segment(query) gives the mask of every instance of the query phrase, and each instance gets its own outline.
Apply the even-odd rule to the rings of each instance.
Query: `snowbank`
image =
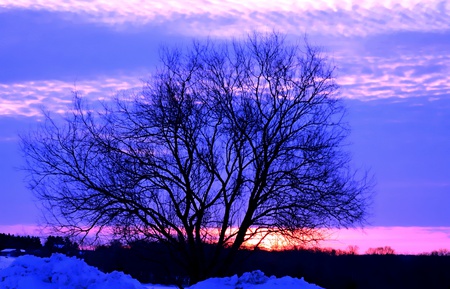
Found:
[[[25,256],[19,257],[8,267],[0,271],[0,288],[5,289],[73,289],[77,288],[96,289],[142,289],[146,288],[136,280],[127,275],[117,272],[106,274],[93,267],[87,265],[85,262],[74,257],[70,258],[60,254],[55,254],[48,258],[41,258],[33,256]]]
[[[245,273],[240,277],[235,276],[223,278],[212,278],[198,283],[190,287],[189,289],[208,289],[212,288],[217,289],[283,289],[287,288],[306,289],[323,289],[323,288],[306,282],[303,278],[299,279],[286,276],[282,278],[268,277],[264,275],[261,271],[255,271],[250,273]]]
[[[0,256],[0,270],[1,270],[11,265],[11,263],[17,258],[13,257]]]

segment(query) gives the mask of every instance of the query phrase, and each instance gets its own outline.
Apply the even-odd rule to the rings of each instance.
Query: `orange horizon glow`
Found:
[[[410,254],[414,255],[424,253],[428,253],[442,249],[450,250],[450,227],[370,227],[363,229],[341,229],[330,232],[329,239],[322,241],[315,247],[322,248],[328,248],[346,251],[351,246],[358,246],[357,254],[363,254],[370,248],[375,248],[388,246],[394,249],[396,254]],[[43,229],[35,225],[0,225],[0,233],[19,235],[28,235],[41,237],[47,235]],[[261,248],[269,250],[279,250],[284,247],[289,248],[288,242],[275,236],[269,236],[261,242]],[[255,239],[247,242],[250,246],[255,244],[259,241]]]

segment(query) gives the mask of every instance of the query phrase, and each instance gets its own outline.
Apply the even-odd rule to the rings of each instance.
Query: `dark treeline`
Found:
[[[17,236],[9,234],[0,233],[0,250],[7,249],[16,249],[33,250],[40,249],[42,246],[41,242],[39,237],[27,236]]]
[[[393,288],[450,288],[450,256],[402,255],[336,255],[315,251],[298,251],[266,252],[262,251],[253,255],[240,267],[236,263],[239,272],[260,269],[268,275],[273,275],[280,277],[287,275],[294,277],[304,277],[306,281],[316,284],[327,289],[343,289],[360,288],[369,289],[382,288],[386,289]]]
[[[269,276],[273,275],[277,277],[290,276],[299,278],[304,277],[306,281],[316,284],[327,289],[343,289],[362,288],[366,289],[413,288],[450,288],[450,256],[426,255],[394,255],[390,254],[382,255],[337,255],[335,251],[322,252],[317,250],[259,251],[240,250],[239,256],[227,274],[229,276],[259,269]],[[93,251],[85,252],[85,261],[105,272],[119,270],[124,272],[144,283],[158,283],[167,284],[182,283],[187,284],[187,275],[182,268],[172,262],[172,258],[162,244],[138,242],[123,248],[118,241],[108,246],[102,246]]]
[[[48,236],[44,244],[43,249],[43,255],[49,255],[53,253],[62,253],[69,256],[74,256],[79,255],[79,244],[71,240],[67,237],[55,236]]]
[[[42,257],[47,257],[54,253],[62,253],[71,256],[76,256],[79,252],[79,245],[71,240],[67,237],[55,236],[49,236],[45,238],[44,245],[41,241],[41,238],[33,236],[16,236],[16,235],[0,233],[0,251],[4,249],[11,249],[24,250],[27,254],[31,254]]]

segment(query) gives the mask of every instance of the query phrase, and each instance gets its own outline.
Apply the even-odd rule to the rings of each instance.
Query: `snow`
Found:
[[[235,276],[223,278],[212,278],[198,283],[190,287],[189,289],[207,289],[211,288],[218,289],[283,289],[287,288],[306,289],[322,289],[319,286],[307,283],[303,278],[299,279],[286,276],[281,278],[269,277],[265,276],[261,271],[252,271],[254,272],[245,273],[240,277]]]
[[[174,289],[178,288],[177,286],[173,286],[157,285],[150,284],[145,287],[148,289]]]
[[[74,257],[70,257],[60,254],[55,254],[48,258],[41,258],[27,255],[16,258],[0,257],[0,289],[76,289],[80,288],[91,289],[175,289],[175,286],[149,285],[143,285],[136,280],[125,274],[120,272],[114,272],[107,274],[103,273],[97,269],[88,265],[83,261]],[[223,278],[212,278],[198,283],[188,288],[191,289],[283,289],[287,288],[306,289],[320,289],[321,287],[308,283],[302,279],[288,277],[278,278],[265,276],[260,270],[248,273],[244,273],[241,277],[235,276]]]
[[[22,249],[19,250],[17,249],[4,249],[0,251],[0,253],[10,253],[14,252],[19,251],[23,253],[26,251]]]
[[[11,263],[17,258],[12,257],[0,256],[0,270],[1,270],[11,265]]]
[[[55,254],[48,258],[41,258],[27,255],[19,257],[8,267],[0,271],[0,288],[10,289],[27,289],[31,288],[40,289],[73,289],[77,288],[96,289],[112,289],[116,288],[131,289],[142,289],[146,288],[136,280],[127,275],[117,272],[106,274],[93,267],[87,265],[85,262],[74,257],[70,258],[60,254]]]

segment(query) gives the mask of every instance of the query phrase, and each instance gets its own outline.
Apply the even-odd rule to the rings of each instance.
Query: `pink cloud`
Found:
[[[359,55],[355,58],[354,54],[359,54],[357,49],[349,45],[347,50],[343,49],[338,51],[339,55],[334,55],[334,60],[338,63],[339,67],[345,67],[347,73],[338,75],[337,81],[341,87],[341,95],[346,98],[354,99],[367,100],[396,97],[400,98],[419,97],[426,97],[431,100],[435,100],[441,97],[447,97],[450,93],[450,54],[446,51],[436,51],[423,49],[420,54],[415,51],[404,51],[399,55],[385,55],[381,56],[373,55]]]
[[[382,1],[364,0],[359,1],[353,0],[342,1],[338,0],[303,0],[261,1],[257,0],[239,1],[200,0],[196,1],[166,1],[162,0],[150,1],[133,0],[125,1],[114,0],[108,1],[81,1],[71,0],[67,1],[51,0],[44,1],[22,0],[0,0],[0,6],[7,8],[15,8],[74,13],[90,22],[98,22],[109,25],[120,25],[127,23],[142,25],[149,23],[166,23],[175,22],[170,25],[172,29],[187,34],[215,35],[219,36],[236,34],[246,30],[263,29],[275,29],[291,33],[314,32],[337,35],[364,35],[389,31],[443,31],[450,28],[450,4],[437,0],[422,1],[416,0],[386,0]]]

